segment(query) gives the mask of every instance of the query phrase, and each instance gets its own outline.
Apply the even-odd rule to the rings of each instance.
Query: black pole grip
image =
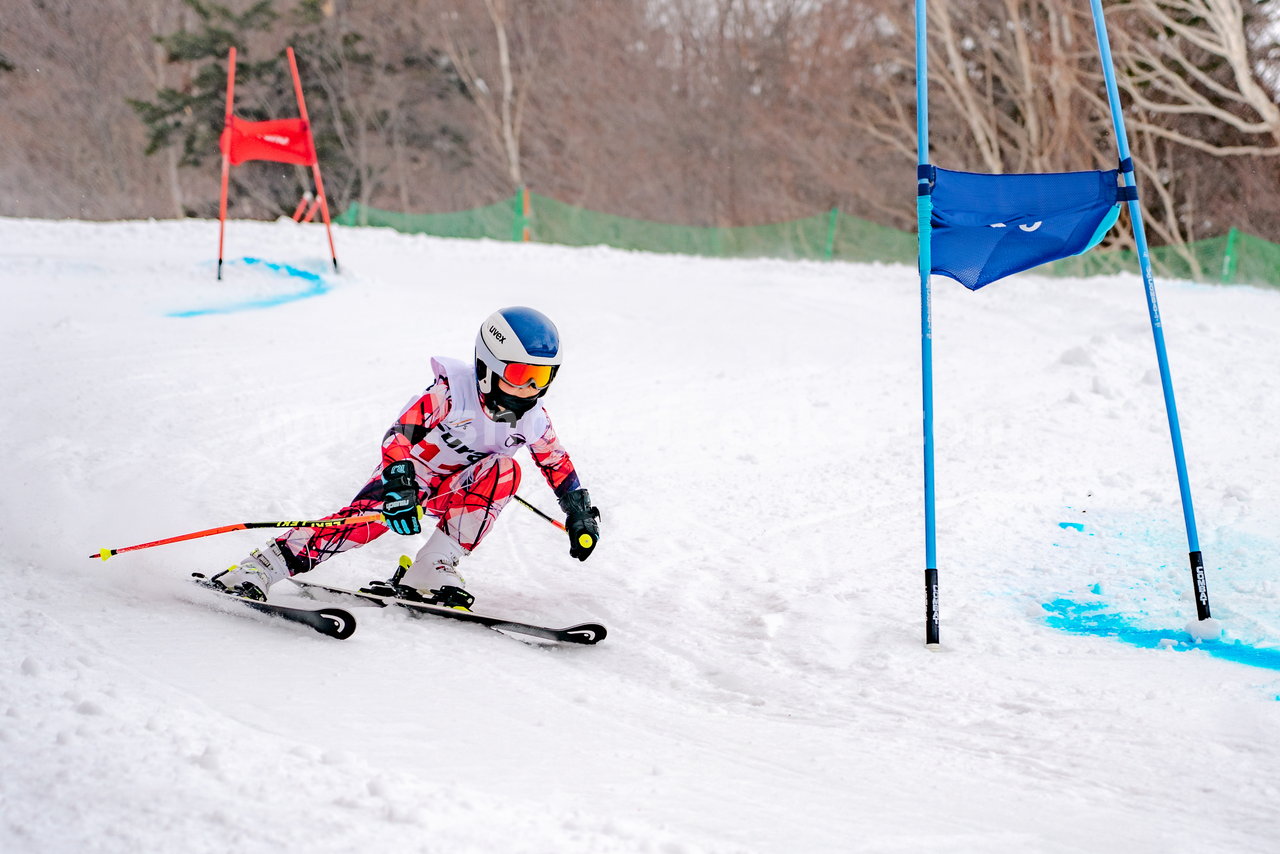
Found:
[[[929,568],[925,570],[926,618],[926,645],[940,645],[940,622],[938,584],[938,572],[936,568]]]
[[[1206,579],[1201,551],[1194,551],[1189,553],[1190,563],[1193,581],[1193,588],[1197,611],[1198,620],[1203,621],[1211,618]]]

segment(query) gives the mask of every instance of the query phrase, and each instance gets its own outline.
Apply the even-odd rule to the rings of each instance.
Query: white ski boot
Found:
[[[255,549],[237,565],[211,576],[209,581],[230,593],[247,598],[265,601],[269,590],[272,584],[290,575],[285,558],[277,541],[272,540],[261,549]]]
[[[445,587],[452,587],[465,591],[465,582],[457,570],[458,564],[467,553],[453,538],[437,528],[416,555],[400,582],[414,588],[426,595],[434,593]]]
[[[390,596],[465,610],[469,609],[475,598],[465,588],[465,581],[457,571],[457,564],[467,553],[457,542],[437,528],[414,559],[402,555],[399,568],[389,581],[372,582],[364,590]]]

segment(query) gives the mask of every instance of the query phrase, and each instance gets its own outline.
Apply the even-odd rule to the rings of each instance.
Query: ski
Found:
[[[355,617],[349,612],[339,608],[325,607],[317,609],[288,607],[231,594],[209,582],[202,574],[193,573],[193,580],[200,587],[218,592],[223,600],[239,603],[253,610],[291,622],[305,625],[324,635],[338,639],[345,639],[350,637],[356,629]]]
[[[595,623],[584,623],[563,628],[554,628],[468,611],[457,610],[447,607],[409,601],[302,580],[296,578],[289,579],[305,592],[322,591],[335,595],[352,597],[382,607],[394,606],[408,609],[416,615],[441,617],[454,620],[479,624],[496,630],[513,632],[552,641],[588,645],[593,645],[606,638],[607,632],[605,626]]]

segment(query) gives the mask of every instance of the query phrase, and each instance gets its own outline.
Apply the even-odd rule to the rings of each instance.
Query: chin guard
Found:
[[[481,394],[481,401],[487,414],[496,422],[514,424],[537,404],[542,396],[542,392],[534,396],[525,398],[514,396],[496,387],[489,391]]]

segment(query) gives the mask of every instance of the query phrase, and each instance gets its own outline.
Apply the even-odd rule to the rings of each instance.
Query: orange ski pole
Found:
[[[88,557],[99,558],[104,561],[117,554],[240,530],[264,528],[312,528],[319,527],[330,528],[377,522],[381,522],[385,519],[381,513],[322,520],[251,522],[243,522],[180,535],[151,542],[111,549],[106,547]]]

